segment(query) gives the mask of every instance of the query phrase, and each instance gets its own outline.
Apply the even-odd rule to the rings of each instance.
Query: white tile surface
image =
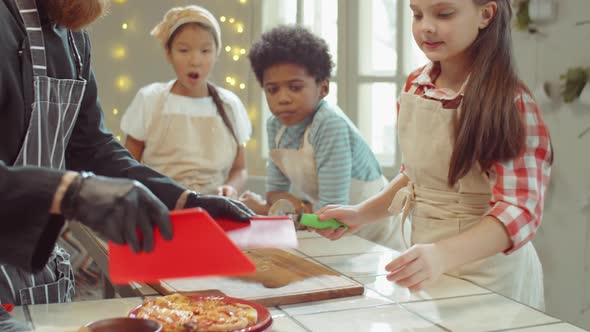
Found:
[[[25,323],[27,322],[27,320],[22,306],[15,306],[13,310],[10,314],[15,320]]]
[[[104,301],[84,301],[61,304],[37,305],[33,305],[28,307],[33,321],[37,329],[42,329],[51,330],[51,328],[60,327],[61,331],[74,330],[92,321],[108,318],[117,317],[123,317],[127,316],[129,312],[142,303],[141,298],[125,298],[109,300],[106,304]]]
[[[281,317],[279,318],[273,318],[273,323],[270,330],[267,332],[305,332],[307,331],[290,318],[288,317]]]
[[[520,329],[514,331],[516,332],[580,332],[587,331],[573,325],[565,323],[558,323],[560,324],[555,324],[539,326],[535,327]]]
[[[268,311],[269,309],[270,314],[273,318],[273,320],[276,316],[276,318],[286,316],[286,313],[279,308],[277,307],[267,307]]]
[[[280,306],[287,314],[292,316],[331,311],[337,311],[360,308],[374,307],[393,303],[394,302],[370,290],[365,290],[364,295],[358,296],[312,302],[284,306]]]
[[[396,302],[400,303],[457,297],[480,294],[488,294],[492,292],[473,284],[467,281],[444,275],[440,278],[436,284],[422,291],[412,293],[407,289],[387,280],[385,275],[380,276],[360,277],[353,278],[363,284],[366,288],[374,290],[380,294]]]
[[[322,236],[315,232],[312,232],[303,230],[301,231],[297,231],[297,235],[298,239],[313,238],[321,238]]]
[[[494,294],[488,294],[441,300],[437,300],[425,302],[415,302],[403,304],[403,306],[454,332],[471,331],[489,331],[530,326],[535,325],[559,321],[540,312],[498,295]]]
[[[343,274],[354,277],[381,275],[388,274],[384,267],[388,264],[395,258],[399,256],[398,252],[389,251],[387,252],[378,252],[363,254],[316,257],[315,260],[326,265]]]
[[[300,246],[298,250],[312,257],[321,256],[347,255],[350,254],[359,254],[371,252],[376,252],[393,251],[386,247],[385,247],[355,236],[348,236],[335,241],[332,241],[322,237],[320,238],[313,238],[301,239],[299,242]]]
[[[37,332],[78,332],[80,328],[81,327],[77,327],[71,326],[71,327],[51,326],[41,326],[36,328],[34,331]]]
[[[297,316],[293,317],[298,321],[312,331],[364,332],[439,332],[444,330],[413,314],[396,305],[381,306],[383,307],[361,309]]]

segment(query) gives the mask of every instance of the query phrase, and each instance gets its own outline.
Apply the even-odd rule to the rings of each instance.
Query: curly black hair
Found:
[[[330,78],[332,69],[334,65],[327,43],[321,38],[316,36],[307,29],[298,25],[280,25],[264,33],[259,41],[255,42],[252,46],[248,56],[253,70],[259,83],[263,85],[263,75],[265,70],[274,65],[281,63],[291,63],[303,66],[311,76],[312,76],[319,82]]]

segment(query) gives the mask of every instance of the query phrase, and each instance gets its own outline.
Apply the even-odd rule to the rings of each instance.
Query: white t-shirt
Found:
[[[195,117],[220,117],[212,97],[202,97],[196,98],[177,95],[173,94],[168,91],[168,87],[172,86],[171,82],[167,83],[154,83],[140,89],[126,111],[122,118],[120,126],[122,131],[136,139],[144,142],[147,140],[148,130],[152,119],[152,115],[157,107],[161,104],[160,100],[167,94],[164,112],[167,114],[183,114]],[[252,130],[251,124],[244,106],[240,99],[233,92],[216,86],[217,90],[236,135],[239,143],[243,144],[249,140]]]

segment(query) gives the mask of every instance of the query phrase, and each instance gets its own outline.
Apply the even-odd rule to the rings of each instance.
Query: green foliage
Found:
[[[568,103],[572,102],[579,97],[586,84],[590,78],[590,67],[586,68],[582,67],[574,67],[569,69],[566,73],[560,76],[562,85],[562,89],[561,93],[563,97],[564,102]]]
[[[518,30],[527,31],[529,26],[532,22],[529,13],[529,0],[521,0],[519,1],[515,1],[516,11],[516,16],[515,14],[516,20],[515,25]]]

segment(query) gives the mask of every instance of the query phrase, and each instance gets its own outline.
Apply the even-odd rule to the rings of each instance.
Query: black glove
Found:
[[[243,203],[223,196],[205,195],[193,192],[188,195],[186,205],[185,203],[185,208],[192,208],[199,207],[205,210],[214,218],[221,217],[243,222],[248,222],[255,213]]]
[[[122,244],[127,243],[136,253],[142,250],[149,252],[153,249],[154,244],[153,235],[153,228],[157,226],[164,238],[168,240],[172,239],[172,228],[167,207],[142,184],[133,180],[111,178],[96,176],[91,173],[80,173],[68,188],[61,203],[62,214],[65,218],[78,221],[96,231],[115,243]],[[138,236],[137,229],[141,232],[141,244]]]

